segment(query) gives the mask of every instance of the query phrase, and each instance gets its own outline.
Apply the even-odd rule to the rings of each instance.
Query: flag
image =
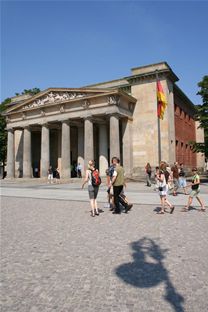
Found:
[[[159,119],[163,119],[165,110],[167,105],[167,101],[161,84],[159,80],[157,80],[157,114]]]

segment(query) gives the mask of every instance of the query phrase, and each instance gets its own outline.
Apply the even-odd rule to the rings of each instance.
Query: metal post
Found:
[[[161,159],[161,138],[160,123],[160,118],[158,117],[158,113],[157,115],[158,123],[157,121],[158,127],[158,159],[160,165]],[[156,100],[157,106],[157,113],[158,111],[158,103],[157,92],[157,88],[158,74],[158,70],[155,71],[156,75],[156,96],[157,102]]]

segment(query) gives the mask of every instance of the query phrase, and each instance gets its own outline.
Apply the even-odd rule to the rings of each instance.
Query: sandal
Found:
[[[201,212],[205,212],[207,210],[204,208],[202,208],[197,211]]]
[[[158,214],[164,214],[166,212],[162,211],[159,211]]]
[[[181,212],[188,212],[189,209],[186,207],[185,207],[181,209]]]

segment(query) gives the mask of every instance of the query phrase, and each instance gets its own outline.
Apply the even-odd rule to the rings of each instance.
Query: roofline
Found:
[[[103,82],[92,84],[85,86],[82,88],[93,86],[97,86],[109,83],[121,81],[125,79],[126,78],[118,78],[120,79],[116,79]],[[114,88],[118,88],[116,87],[111,87]],[[108,88],[110,88],[109,86]]]
[[[136,70],[137,69],[151,67],[152,66],[165,64],[171,72],[173,70],[171,68],[166,61],[161,61],[161,62],[149,64],[149,65],[140,66],[132,68],[130,69],[132,70]]]
[[[156,75],[156,70],[154,70],[146,73],[138,74],[127,76],[117,79],[107,81],[94,84],[88,85],[86,87],[103,85],[105,84],[117,82],[124,80],[130,81],[129,80],[141,77],[146,77],[152,75]],[[164,61],[164,62],[155,63],[143,66],[131,68],[131,70],[133,70],[141,68],[145,68],[157,65],[165,64],[167,67],[167,69],[163,69],[157,70],[157,73],[170,73],[170,74],[175,82],[180,80],[179,79],[168,64],[168,63]],[[129,85],[125,83],[125,86]],[[122,86],[121,84],[120,87]],[[118,85],[117,88],[119,87]]]

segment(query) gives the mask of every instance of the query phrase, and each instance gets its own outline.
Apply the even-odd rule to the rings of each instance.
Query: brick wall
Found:
[[[188,144],[189,141],[195,141],[196,137],[195,122],[192,117],[176,104],[174,105],[175,113],[175,136],[176,140],[175,144],[176,152],[176,160],[180,163],[184,163],[185,166],[191,168],[196,166],[197,164],[196,153],[193,153],[190,148]]]

